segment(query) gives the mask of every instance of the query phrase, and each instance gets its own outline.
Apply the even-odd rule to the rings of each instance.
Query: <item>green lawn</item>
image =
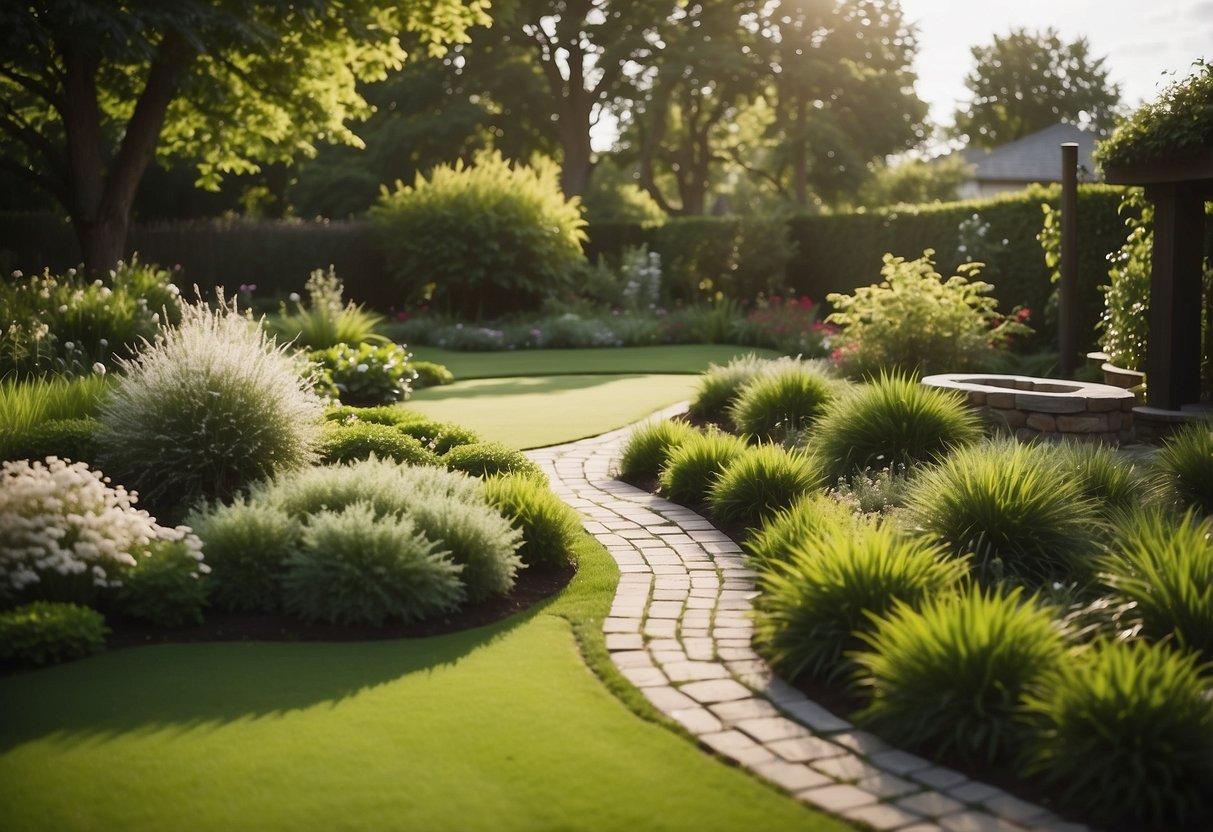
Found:
[[[701,751],[681,734],[636,715],[654,713],[608,662],[600,628],[619,576],[606,551],[587,538],[580,548],[580,570],[570,587],[545,606],[487,628],[437,638],[358,643],[172,645],[123,650],[68,665],[0,679],[0,830],[20,830],[435,830],[842,830],[848,828]],[[489,435],[488,425],[504,421],[505,400],[552,437],[577,410],[601,414],[594,434],[619,426],[632,418],[606,408],[601,388],[645,412],[685,396],[690,377],[653,385],[630,366],[615,365],[627,378],[600,377],[601,385],[507,382],[417,401],[417,406],[460,407],[449,416]],[[477,354],[485,373],[522,374],[512,354]],[[687,373],[732,354],[678,350]],[[625,350],[571,351],[608,373],[604,352],[629,360]],[[665,373],[678,363],[663,357],[658,364]],[[521,399],[528,394],[540,403],[532,408]]]
[[[533,350],[485,352],[461,352],[426,346],[409,346],[415,360],[439,363],[448,367],[459,380],[499,377],[542,376],[560,374],[611,374],[698,373],[706,370],[711,363],[725,364],[734,356],[751,353],[767,357],[778,357],[779,352],[729,345],[672,345],[656,347],[634,347],[591,349]]]

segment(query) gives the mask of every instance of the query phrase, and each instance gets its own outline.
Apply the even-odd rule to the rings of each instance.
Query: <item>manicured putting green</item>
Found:
[[[484,438],[522,449],[557,444],[596,435],[636,421],[661,408],[692,397],[699,384],[699,377],[694,375],[555,375],[539,377],[477,379],[416,391],[406,406],[433,419],[459,423],[474,430]]]
[[[436,362],[447,366],[458,379],[531,376],[539,375],[608,373],[612,374],[701,373],[712,363],[725,364],[734,356],[751,353],[766,357],[778,357],[778,352],[731,345],[680,345],[591,349],[527,350],[485,352],[461,352],[434,347],[409,345],[415,360]]]
[[[95,830],[492,830],[825,830],[835,832],[847,828],[707,755],[685,739],[632,713],[586,670],[573,637],[576,630],[602,655],[600,627],[617,574],[605,551],[588,540],[581,547],[582,566],[573,584],[549,605],[497,625],[438,638],[358,643],[172,645],[129,649],[56,668],[0,679],[0,818],[5,832]]]

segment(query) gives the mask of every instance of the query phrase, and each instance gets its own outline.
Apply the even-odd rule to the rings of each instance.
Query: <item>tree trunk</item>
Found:
[[[592,169],[591,149],[588,118],[584,123],[571,125],[568,130],[562,123],[560,132],[563,155],[560,178],[561,189],[566,197],[585,195]]]
[[[120,216],[88,218],[73,215],[73,224],[85,269],[91,274],[103,273],[123,258],[129,222],[128,213],[124,213]]]

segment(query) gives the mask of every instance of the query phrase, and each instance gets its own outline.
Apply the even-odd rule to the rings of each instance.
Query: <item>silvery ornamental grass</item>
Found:
[[[311,391],[310,381],[300,375],[296,360],[220,294],[217,309],[200,302],[183,306],[181,324],[146,344],[133,359],[123,362],[124,378],[101,408],[101,467],[117,480],[139,491],[152,505],[179,508],[199,498],[225,498],[254,481],[313,462],[324,408],[323,401]]]
[[[196,574],[210,571],[202,562],[202,543],[186,526],[162,527],[145,511],[133,507],[137,496],[120,486],[111,486],[108,479],[82,462],[70,463],[52,456],[45,461],[7,461],[0,466],[0,606],[9,606],[24,599],[88,602],[101,590],[120,586],[123,574],[158,540],[180,545],[198,563]]]

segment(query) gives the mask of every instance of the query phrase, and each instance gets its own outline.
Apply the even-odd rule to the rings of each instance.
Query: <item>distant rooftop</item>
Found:
[[[962,152],[963,159],[976,168],[973,178],[979,182],[1038,183],[1058,182],[1061,178],[1061,153],[1059,147],[1062,143],[1073,142],[1078,144],[1079,179],[1093,182],[1095,167],[1092,156],[1097,137],[1096,133],[1068,124],[1057,124],[995,149],[968,148]]]

